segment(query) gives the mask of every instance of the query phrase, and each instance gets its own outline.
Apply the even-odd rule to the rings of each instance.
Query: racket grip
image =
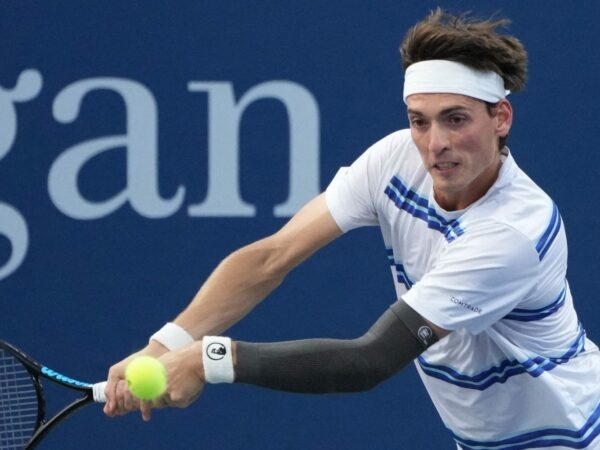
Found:
[[[104,382],[100,382],[95,384],[92,386],[94,403],[95,402],[100,403],[106,403],[105,386],[106,388],[107,383],[105,380]]]

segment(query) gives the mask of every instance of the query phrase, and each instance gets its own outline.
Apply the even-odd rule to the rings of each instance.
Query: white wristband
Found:
[[[205,381],[212,384],[221,383],[233,383],[234,379],[234,372],[232,354],[232,346],[230,338],[217,336],[205,336],[202,341],[203,357],[203,362],[205,377]]]
[[[149,341],[155,340],[171,351],[184,347],[194,342],[194,338],[184,329],[178,325],[172,322],[166,324],[159,330],[151,336]]]

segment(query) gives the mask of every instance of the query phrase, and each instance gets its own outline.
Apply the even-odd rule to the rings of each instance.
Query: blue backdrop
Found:
[[[498,11],[514,20],[509,31],[520,37],[530,52],[530,81],[525,92],[511,96],[517,119],[508,142],[520,166],[555,199],[565,222],[570,245],[569,278],[580,317],[591,338],[600,342],[597,259],[600,237],[597,133],[600,69],[598,56],[600,7],[598,2],[394,1],[213,2],[205,1],[43,2],[6,0],[0,3],[0,28],[4,36],[0,52],[0,335],[27,350],[53,368],[83,379],[100,380],[110,365],[145,344],[147,337],[184,307],[219,260],[238,247],[277,230],[302,203],[325,187],[339,167],[351,163],[370,143],[407,124],[401,96],[403,78],[397,49],[406,29],[438,4],[455,12],[470,10],[483,17]],[[94,406],[72,418],[70,424],[50,435],[43,448],[58,449],[174,449],[280,449],[454,448],[450,438],[411,367],[373,391],[361,394],[318,397],[277,393],[246,386],[209,386],[200,400],[186,410],[159,411],[148,425],[136,415],[109,420]],[[377,228],[350,232],[295,271],[280,288],[230,333],[235,338],[260,341],[321,336],[353,337],[362,333],[395,298],[385,253]]]

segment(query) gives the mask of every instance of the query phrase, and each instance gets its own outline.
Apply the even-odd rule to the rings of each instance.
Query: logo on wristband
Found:
[[[206,349],[206,355],[212,360],[218,361],[222,359],[226,356],[227,352],[226,347],[220,343],[216,342],[208,345]]]

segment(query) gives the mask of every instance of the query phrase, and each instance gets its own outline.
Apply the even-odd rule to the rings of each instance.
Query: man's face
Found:
[[[423,161],[433,180],[435,198],[439,205],[448,210],[463,209],[483,196],[496,180],[501,164],[497,138],[507,135],[512,121],[512,109],[508,101],[502,100],[495,108],[493,116],[489,115],[485,102],[466,96],[453,94],[415,94],[407,97],[408,113],[412,137],[417,146]]]

